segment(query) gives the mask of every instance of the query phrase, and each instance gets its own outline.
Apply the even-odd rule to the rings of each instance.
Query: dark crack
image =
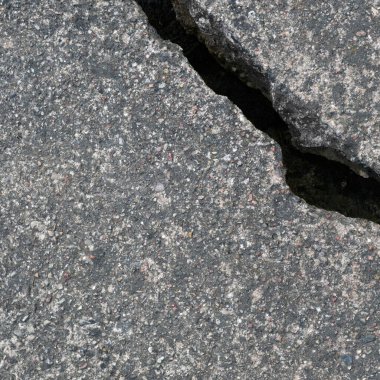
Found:
[[[380,183],[374,179],[370,178],[366,179],[358,175],[345,165],[314,154],[301,152],[293,146],[289,129],[274,109],[268,99],[257,90],[252,89],[244,84],[232,73],[219,64],[202,43],[194,36],[187,34],[182,26],[176,19],[175,13],[169,0],[136,0],[148,17],[150,24],[154,27],[161,38],[168,40],[181,46],[184,54],[192,66],[215,93],[228,97],[256,127],[271,137],[281,146],[284,166],[286,167],[286,180],[292,192],[303,199],[308,203],[322,209],[339,212],[344,215],[350,217],[367,219],[380,224]]]

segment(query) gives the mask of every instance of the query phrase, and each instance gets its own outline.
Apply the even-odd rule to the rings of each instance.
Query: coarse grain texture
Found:
[[[380,180],[380,0],[359,2],[355,0],[343,1],[284,0],[263,1],[241,0],[173,0],[179,18],[189,30],[198,34],[212,52],[230,67],[238,71],[244,81],[261,89],[273,103],[274,107],[291,128],[294,144],[300,148],[344,163],[363,176],[373,176]]]
[[[376,379],[379,369],[379,225],[311,207],[290,192],[285,182],[279,146],[245,119],[239,110],[224,97],[216,96],[190,67],[177,46],[159,39],[134,1],[93,2],[15,1],[2,3],[0,29],[1,42],[0,139],[0,378],[6,379],[268,379],[290,379]]]

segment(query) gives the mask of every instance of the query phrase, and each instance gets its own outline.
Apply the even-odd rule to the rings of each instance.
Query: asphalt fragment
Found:
[[[380,184],[375,178],[364,178],[353,171],[347,166],[339,162],[333,161],[319,155],[303,152],[296,148],[292,143],[289,128],[274,109],[270,102],[260,91],[250,88],[211,54],[207,49],[195,36],[188,34],[177,19],[170,0],[153,1],[149,0],[136,0],[146,14],[150,23],[161,37],[179,45],[189,62],[207,84],[215,93],[228,97],[234,104],[238,106],[252,124],[275,140],[281,146],[283,163],[286,168],[286,180],[292,192],[303,199],[308,203],[322,209],[339,212],[344,215],[349,217],[366,219],[380,224]]]

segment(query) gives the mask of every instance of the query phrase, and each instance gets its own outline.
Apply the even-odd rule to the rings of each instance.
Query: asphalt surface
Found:
[[[362,176],[373,176],[380,180],[380,1],[350,1],[276,0],[267,2],[246,0],[235,1],[225,0],[173,0],[179,17],[189,30],[197,34],[213,52],[238,72],[243,80],[251,85],[259,88],[265,93],[281,116],[290,126],[294,144],[303,149],[346,164]]]
[[[226,98],[215,94],[188,63],[179,47],[160,38],[134,1],[94,2],[45,2],[2,2],[0,13],[0,129],[0,375],[1,379],[373,379],[379,378],[379,332],[380,228],[377,224],[312,207],[291,192],[286,182],[280,147],[245,118],[241,111]]]

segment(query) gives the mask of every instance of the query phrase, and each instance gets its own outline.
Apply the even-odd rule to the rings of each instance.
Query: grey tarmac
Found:
[[[255,128],[229,100],[213,93],[190,66],[178,46],[160,39],[134,1],[3,1],[0,10],[0,276],[0,379],[87,379],[376,379],[379,372],[379,334],[380,228],[377,224],[318,209],[292,194],[286,184],[279,145]]]
[[[321,1],[307,0],[281,0],[263,1],[241,0],[173,0],[179,19],[191,31],[199,36],[213,53],[226,65],[239,73],[243,81],[262,90],[282,117],[290,126],[294,144],[305,151],[316,153],[345,164],[364,177],[372,176],[380,180],[380,0],[374,0],[325,0]]]

